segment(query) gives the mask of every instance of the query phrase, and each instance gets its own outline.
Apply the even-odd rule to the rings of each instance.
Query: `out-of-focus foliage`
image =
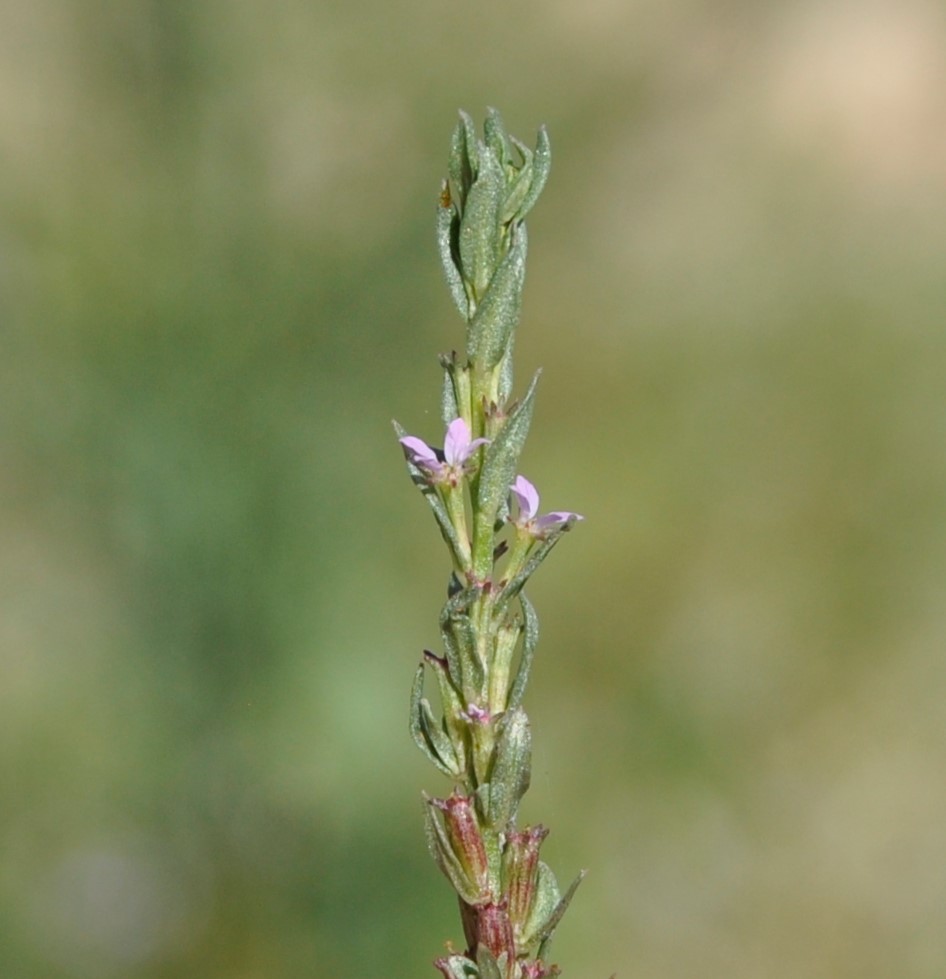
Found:
[[[389,418],[430,439],[438,433],[439,352],[462,344],[462,326],[440,277],[432,224],[456,109],[499,105],[513,133],[548,123],[555,155],[550,183],[530,221],[531,250],[518,352],[519,377],[545,367],[525,467],[550,508],[573,507],[588,518],[532,589],[543,626],[528,707],[536,740],[534,785],[523,818],[551,825],[550,860],[591,872],[554,948],[568,975],[732,979],[933,979],[946,973],[946,601],[946,189],[946,25],[940,5],[922,0],[710,4],[687,0],[456,4],[8,0],[0,14],[0,779],[0,974],[11,979],[237,979],[433,975],[430,961],[457,932],[446,886],[423,849],[419,790],[436,786],[405,731],[408,688],[422,646],[434,644],[446,568],[430,517],[409,484]]]

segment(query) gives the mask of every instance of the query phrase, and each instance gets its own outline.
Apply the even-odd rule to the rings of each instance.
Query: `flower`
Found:
[[[533,484],[520,474],[510,489],[518,504],[519,515],[513,522],[518,528],[537,538],[542,538],[556,530],[564,528],[571,523],[585,519],[580,514],[566,511],[553,511],[538,517],[539,495]]]
[[[414,465],[428,474],[433,482],[450,484],[455,487],[472,467],[470,460],[472,455],[479,446],[490,441],[486,438],[471,439],[471,433],[468,425],[462,417],[458,417],[448,424],[443,450],[434,449],[418,437],[406,436],[399,440],[409,461]]]

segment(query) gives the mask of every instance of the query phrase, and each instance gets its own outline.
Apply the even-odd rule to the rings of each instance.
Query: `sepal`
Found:
[[[446,957],[436,959],[433,964],[440,971],[445,979],[478,979],[481,975],[476,963],[463,956],[453,954]]]
[[[506,979],[503,968],[486,945],[479,945],[477,952],[477,960],[480,979]]]

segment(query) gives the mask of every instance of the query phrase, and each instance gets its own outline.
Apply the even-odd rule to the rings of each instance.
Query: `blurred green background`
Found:
[[[456,110],[499,106],[511,131],[531,143],[539,122],[550,126],[554,159],[550,183],[532,216],[530,265],[518,351],[519,380],[545,367],[523,471],[541,488],[544,506],[586,514],[531,587],[544,631],[527,705],[535,727],[535,778],[522,815],[553,829],[544,852],[562,879],[591,868],[553,949],[567,976],[661,979],[939,979],[946,974],[946,330],[946,16],[937,2],[600,0],[505,4],[176,0],[8,0],[0,14],[0,733],[0,974],[6,979],[246,979],[435,975],[429,961],[461,933],[448,888],[423,848],[419,792],[448,789],[408,740],[407,691],[421,648],[436,644],[446,556],[429,513],[407,478],[389,419],[432,441],[440,434],[438,352],[462,344],[462,327],[440,277],[432,220]]]

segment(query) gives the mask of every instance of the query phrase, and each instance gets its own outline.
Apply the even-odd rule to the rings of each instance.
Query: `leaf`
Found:
[[[551,150],[547,129],[543,126],[538,129],[536,147],[531,161],[532,179],[528,191],[518,208],[514,217],[518,220],[522,220],[533,207],[545,186],[551,166]]]
[[[479,171],[468,193],[459,228],[459,248],[461,273],[477,304],[485,294],[497,266],[499,255],[500,223],[499,218],[505,191],[505,181],[502,168],[493,151],[480,143],[479,150]]]
[[[493,151],[496,158],[504,168],[509,160],[509,142],[502,117],[498,110],[488,106],[484,123],[484,139],[487,146]]]
[[[440,626],[452,680],[468,702],[481,700],[486,677],[486,665],[481,661],[477,648],[477,638],[468,613],[472,598],[470,589],[465,589],[450,598],[441,611]]]
[[[507,187],[507,192],[501,219],[505,225],[511,223],[515,217],[533,181],[533,152],[516,138],[512,136],[511,141],[521,155],[523,163],[517,170],[514,177]]]
[[[493,527],[498,511],[506,500],[517,469],[518,462],[530,425],[536,388],[540,372],[536,373],[525,396],[513,409],[506,421],[486,450],[480,476],[475,511],[474,538],[475,542],[474,571],[480,578],[487,579],[492,570]]]
[[[520,593],[519,597],[523,612],[524,620],[524,630],[521,655],[518,670],[510,691],[507,709],[513,710],[519,707],[522,701],[529,676],[539,633],[539,625],[537,616],[534,608],[525,595]]]
[[[450,197],[449,185],[444,182],[437,211],[436,226],[437,241],[442,265],[450,292],[457,307],[463,317],[469,319],[469,303],[460,269],[457,237],[459,226],[459,219],[455,204]]]
[[[482,297],[470,323],[468,332],[467,353],[469,360],[481,368],[492,370],[502,360],[519,321],[527,253],[527,237],[524,225],[512,232],[512,244],[489,283],[488,291]]]
[[[444,725],[450,740],[458,768],[457,777],[461,777],[466,768],[466,756],[464,732],[460,725],[460,716],[463,710],[460,694],[451,680],[448,663],[425,651],[425,659],[437,678],[444,717]]]
[[[581,882],[587,874],[587,870],[581,870],[573,881],[564,895],[557,904],[540,933],[540,943],[537,958],[544,958],[547,954],[553,934],[561,920]]]
[[[410,711],[410,732],[418,747],[441,772],[452,778],[458,777],[462,771],[450,741],[433,716],[429,703],[422,695],[424,679],[424,663],[420,663],[412,685]]]
[[[495,754],[495,760],[490,774],[489,821],[494,829],[502,832],[515,817],[520,802],[529,786],[531,778],[531,736],[528,719],[524,711],[519,707],[504,714]]]
[[[467,195],[479,169],[477,138],[473,121],[467,113],[461,110],[459,113],[460,119],[452,134],[450,155],[448,165],[449,178],[459,198],[456,202],[458,215],[462,216],[465,206]]]
[[[444,377],[441,398],[441,415],[446,428],[452,421],[461,415],[457,402],[454,381],[455,360],[453,363],[443,357],[444,369]]]

